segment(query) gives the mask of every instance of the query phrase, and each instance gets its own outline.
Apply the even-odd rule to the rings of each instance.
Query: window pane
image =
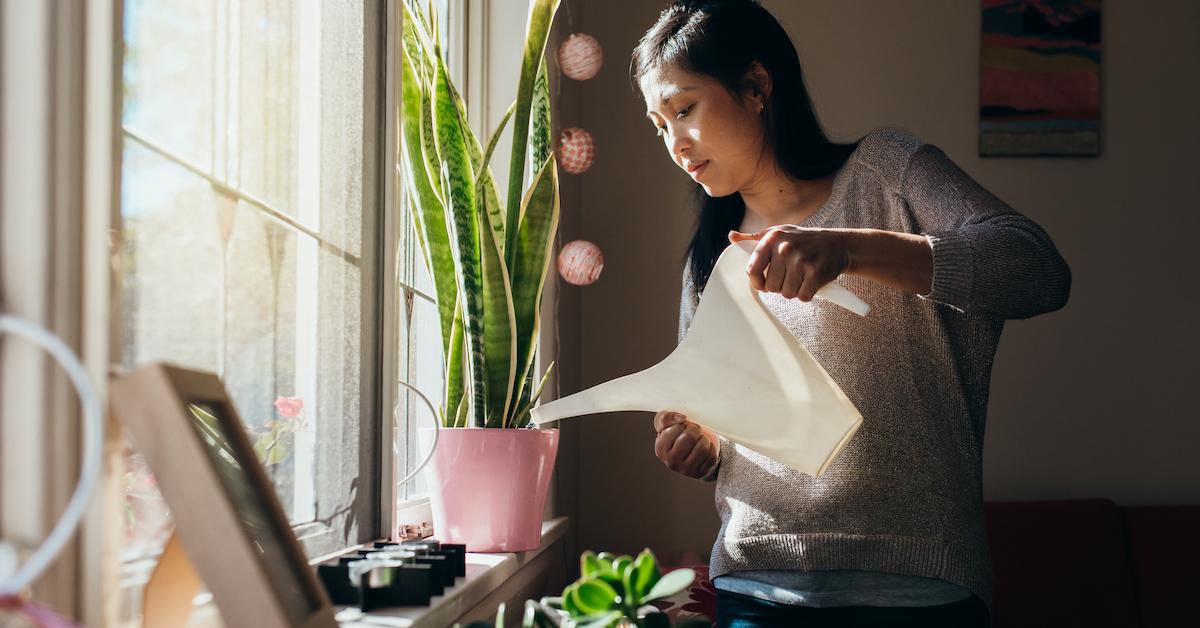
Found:
[[[235,121],[238,139],[237,164],[237,183],[241,189],[292,215],[298,210],[295,206],[300,137],[296,132],[301,109],[315,109],[316,102],[310,103],[318,92],[300,93],[315,85],[315,77],[306,72],[311,64],[303,51],[293,54],[293,39],[297,32],[301,17],[294,2],[255,0],[242,0],[235,4],[238,10],[236,27],[238,56],[235,75],[229,78],[237,87],[238,116]]]
[[[347,527],[359,477],[363,390],[364,294],[363,242],[364,118],[364,0],[229,0],[221,3],[127,0],[122,221],[121,363],[126,369],[161,360],[220,374],[293,523],[304,527],[310,553],[331,551],[357,536]],[[126,479],[127,557],[158,549],[165,520],[150,477],[131,451],[131,473]]]
[[[412,313],[408,327],[406,361],[409,377],[407,381],[428,397],[435,406],[442,405],[445,393],[445,380],[439,314],[435,303],[414,294],[410,299],[411,306],[404,308]],[[398,415],[409,419],[396,432],[398,443],[398,463],[406,476],[421,460],[426,451],[419,447],[418,429],[431,427],[434,419],[426,405],[416,396],[401,388],[397,397],[401,404]],[[426,493],[425,474],[420,474],[398,494],[403,500]]]
[[[124,91],[123,122],[126,127],[159,142],[173,147],[181,156],[198,164],[212,166],[214,136],[213,117],[216,110],[216,98],[214,66],[217,54],[215,21],[217,3],[195,2],[191,0],[125,0]]]

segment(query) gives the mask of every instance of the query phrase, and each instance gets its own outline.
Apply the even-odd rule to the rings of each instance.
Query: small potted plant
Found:
[[[673,596],[690,586],[696,575],[691,569],[677,569],[663,575],[658,567],[654,556],[647,548],[636,557],[586,552],[581,557],[581,578],[566,587],[560,596],[526,601],[522,627],[527,628],[607,628],[614,627],[669,628],[673,625],[667,615],[649,603]],[[709,626],[709,622],[698,619],[688,619],[675,624],[675,628]],[[495,628],[504,626],[504,604],[498,610]],[[485,622],[474,622],[467,628],[492,628]]]
[[[544,50],[558,0],[532,0],[517,97],[485,149],[467,123],[464,102],[450,79],[435,37],[437,16],[409,0],[404,3],[402,66],[402,173],[411,214],[425,260],[434,280],[446,369],[446,395],[438,411],[442,429],[427,473],[435,530],[441,541],[466,544],[470,551],[524,551],[539,546],[542,514],[558,442],[557,429],[531,429],[530,412],[547,378],[543,377],[534,389],[534,357],[540,321],[539,313],[559,212],[557,164],[551,149],[551,119]],[[511,121],[513,134],[507,194],[502,199],[489,166],[500,134]],[[524,182],[527,152],[531,154],[534,174],[527,188]],[[433,437],[431,428],[419,432],[427,448]]]

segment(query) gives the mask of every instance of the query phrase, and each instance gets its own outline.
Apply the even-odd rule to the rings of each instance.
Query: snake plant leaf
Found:
[[[505,232],[506,240],[504,248],[511,268],[513,265],[520,217],[514,208],[520,207],[524,184],[525,156],[528,146],[531,108],[534,95],[534,85],[539,67],[542,62],[551,23],[559,4],[559,0],[531,0],[523,59],[518,86],[515,112],[508,192],[506,207],[510,208],[507,217]]]
[[[452,427],[468,427],[467,409],[469,402],[465,393],[460,398],[452,425]]]
[[[448,355],[457,291],[454,275],[454,264],[445,219],[445,210],[429,180],[422,148],[421,127],[430,112],[423,107],[420,87],[411,58],[407,55],[402,56],[402,151],[405,162],[402,171],[408,191],[410,211],[426,263],[434,281],[442,338],[443,355]]]
[[[434,74],[434,69],[431,60],[434,48],[422,19],[416,19],[407,4],[403,2],[402,52],[410,57],[423,85],[432,85]]]
[[[415,145],[421,145],[425,176],[429,179],[431,188],[444,205],[444,193],[441,187],[440,167],[441,161],[438,155],[433,128],[433,107],[436,48],[423,29],[421,21],[413,19],[406,3],[404,7],[402,58],[408,57],[415,80],[411,76],[406,79],[402,76],[402,83],[419,87],[421,96],[420,110],[424,113],[420,118],[420,143]],[[406,116],[409,110],[406,103]]]
[[[432,32],[429,17],[434,7],[431,3],[429,6],[429,12],[422,8],[419,0],[404,0],[403,7],[406,10],[405,19],[406,24],[413,13],[420,20],[417,22],[427,33]]]
[[[515,315],[517,323],[516,336],[517,384],[524,386],[533,366],[540,323],[540,309],[545,281],[552,255],[553,235],[557,228],[560,214],[558,174],[555,155],[551,153],[537,174],[526,196],[520,206],[522,214],[511,267]],[[514,397],[521,398],[518,390]]]
[[[446,369],[446,404],[449,422],[442,424],[447,427],[459,427],[465,424],[465,374],[463,361],[464,345],[464,330],[461,306],[455,294],[455,306],[453,312],[453,320],[451,337],[445,359]]]
[[[489,214],[489,220],[493,229],[500,232],[500,247],[502,251],[505,241],[503,234],[505,222],[505,209],[500,200],[492,171],[485,161],[483,150],[476,135],[472,132],[467,132],[467,148],[475,174],[477,191],[476,197],[481,199]],[[451,82],[450,87],[464,128],[469,130],[468,119],[464,100],[455,87]],[[507,114],[492,140],[499,134],[507,120]]]
[[[642,602],[647,603],[674,595],[685,589],[693,582],[695,575],[693,570],[684,568],[672,571],[662,576],[644,597]]]
[[[486,425],[490,427],[505,427],[504,422],[512,403],[513,380],[516,370],[516,342],[514,313],[510,279],[497,236],[487,225],[488,217],[485,212],[478,212],[478,230],[481,243],[481,257],[484,325],[484,342],[485,362],[487,367],[488,413]]]
[[[552,134],[551,106],[547,75],[547,63],[543,57],[535,83],[532,107],[533,129],[531,144],[533,164],[539,164],[544,163],[550,153],[553,141]]]
[[[441,167],[442,159],[438,151],[435,127],[433,83],[431,82],[428,89],[421,90],[421,106],[424,113],[421,117],[420,139],[426,174],[431,183],[431,187],[444,207],[446,203],[446,192],[444,188],[441,173]]]
[[[442,159],[442,176],[445,195],[446,224],[454,258],[459,297],[465,322],[465,357],[471,384],[471,404],[469,410],[472,426],[483,428],[487,414],[487,372],[484,349],[484,305],[479,222],[474,194],[474,175],[467,152],[465,135],[471,132],[463,125],[451,93],[449,77],[443,62],[439,56],[435,59],[436,73],[433,123],[438,156]]]
[[[529,418],[530,411],[534,404],[540,396],[544,388],[555,365],[552,361],[548,366],[543,376],[536,389],[530,394],[529,388],[525,387],[522,391],[521,404],[518,408],[511,423],[511,427],[526,427],[529,423]]]
[[[505,215],[505,210],[500,204],[499,198],[494,188],[494,183],[491,177],[490,164],[501,135],[510,120],[515,107],[515,101],[508,109],[491,138],[481,163],[477,168],[477,197],[483,197],[492,231],[496,233],[502,246],[504,241]],[[481,179],[480,173],[487,172],[489,177]],[[489,185],[493,188],[488,192]]]
[[[488,379],[487,415],[485,421],[486,427],[506,427],[506,420],[515,402],[513,395],[513,381],[517,372],[516,325],[509,273],[502,250],[504,214],[490,177],[490,161],[500,134],[511,116],[511,107],[493,137],[486,154],[474,155],[478,151],[477,140],[467,127],[465,119],[466,112],[456,91],[451,95],[455,100],[460,122],[469,139],[467,143],[475,175],[474,199],[487,211],[478,211],[483,295],[483,340]]]

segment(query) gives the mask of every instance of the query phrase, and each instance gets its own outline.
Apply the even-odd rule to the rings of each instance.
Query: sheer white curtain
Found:
[[[109,288],[108,232],[114,206],[116,66],[119,14],[117,0],[91,0],[85,3],[0,0],[0,220],[0,308],[48,328],[79,353],[102,394],[107,365]],[[78,404],[70,385],[48,357],[23,340],[0,337],[0,537],[28,551],[37,546],[53,526],[75,487],[80,444]],[[111,616],[104,607],[102,546],[104,513],[114,495],[102,490],[94,499],[79,535],[32,588],[36,600],[89,625],[104,625]]]

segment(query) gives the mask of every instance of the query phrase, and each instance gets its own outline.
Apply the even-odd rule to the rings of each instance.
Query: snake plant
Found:
[[[531,0],[517,98],[484,148],[468,124],[464,102],[448,74],[436,36],[437,18],[432,6],[425,12],[412,0],[403,3],[401,166],[407,200],[422,252],[434,281],[446,370],[446,395],[439,407],[441,424],[447,427],[526,427],[529,423],[529,413],[547,379],[543,377],[534,391],[533,368],[543,290],[559,215],[559,180],[555,157],[551,150],[551,120],[544,51],[559,0]],[[513,128],[507,195],[502,198],[489,165],[501,134],[510,122]],[[533,175],[528,187],[525,183],[527,151],[532,153]]]

